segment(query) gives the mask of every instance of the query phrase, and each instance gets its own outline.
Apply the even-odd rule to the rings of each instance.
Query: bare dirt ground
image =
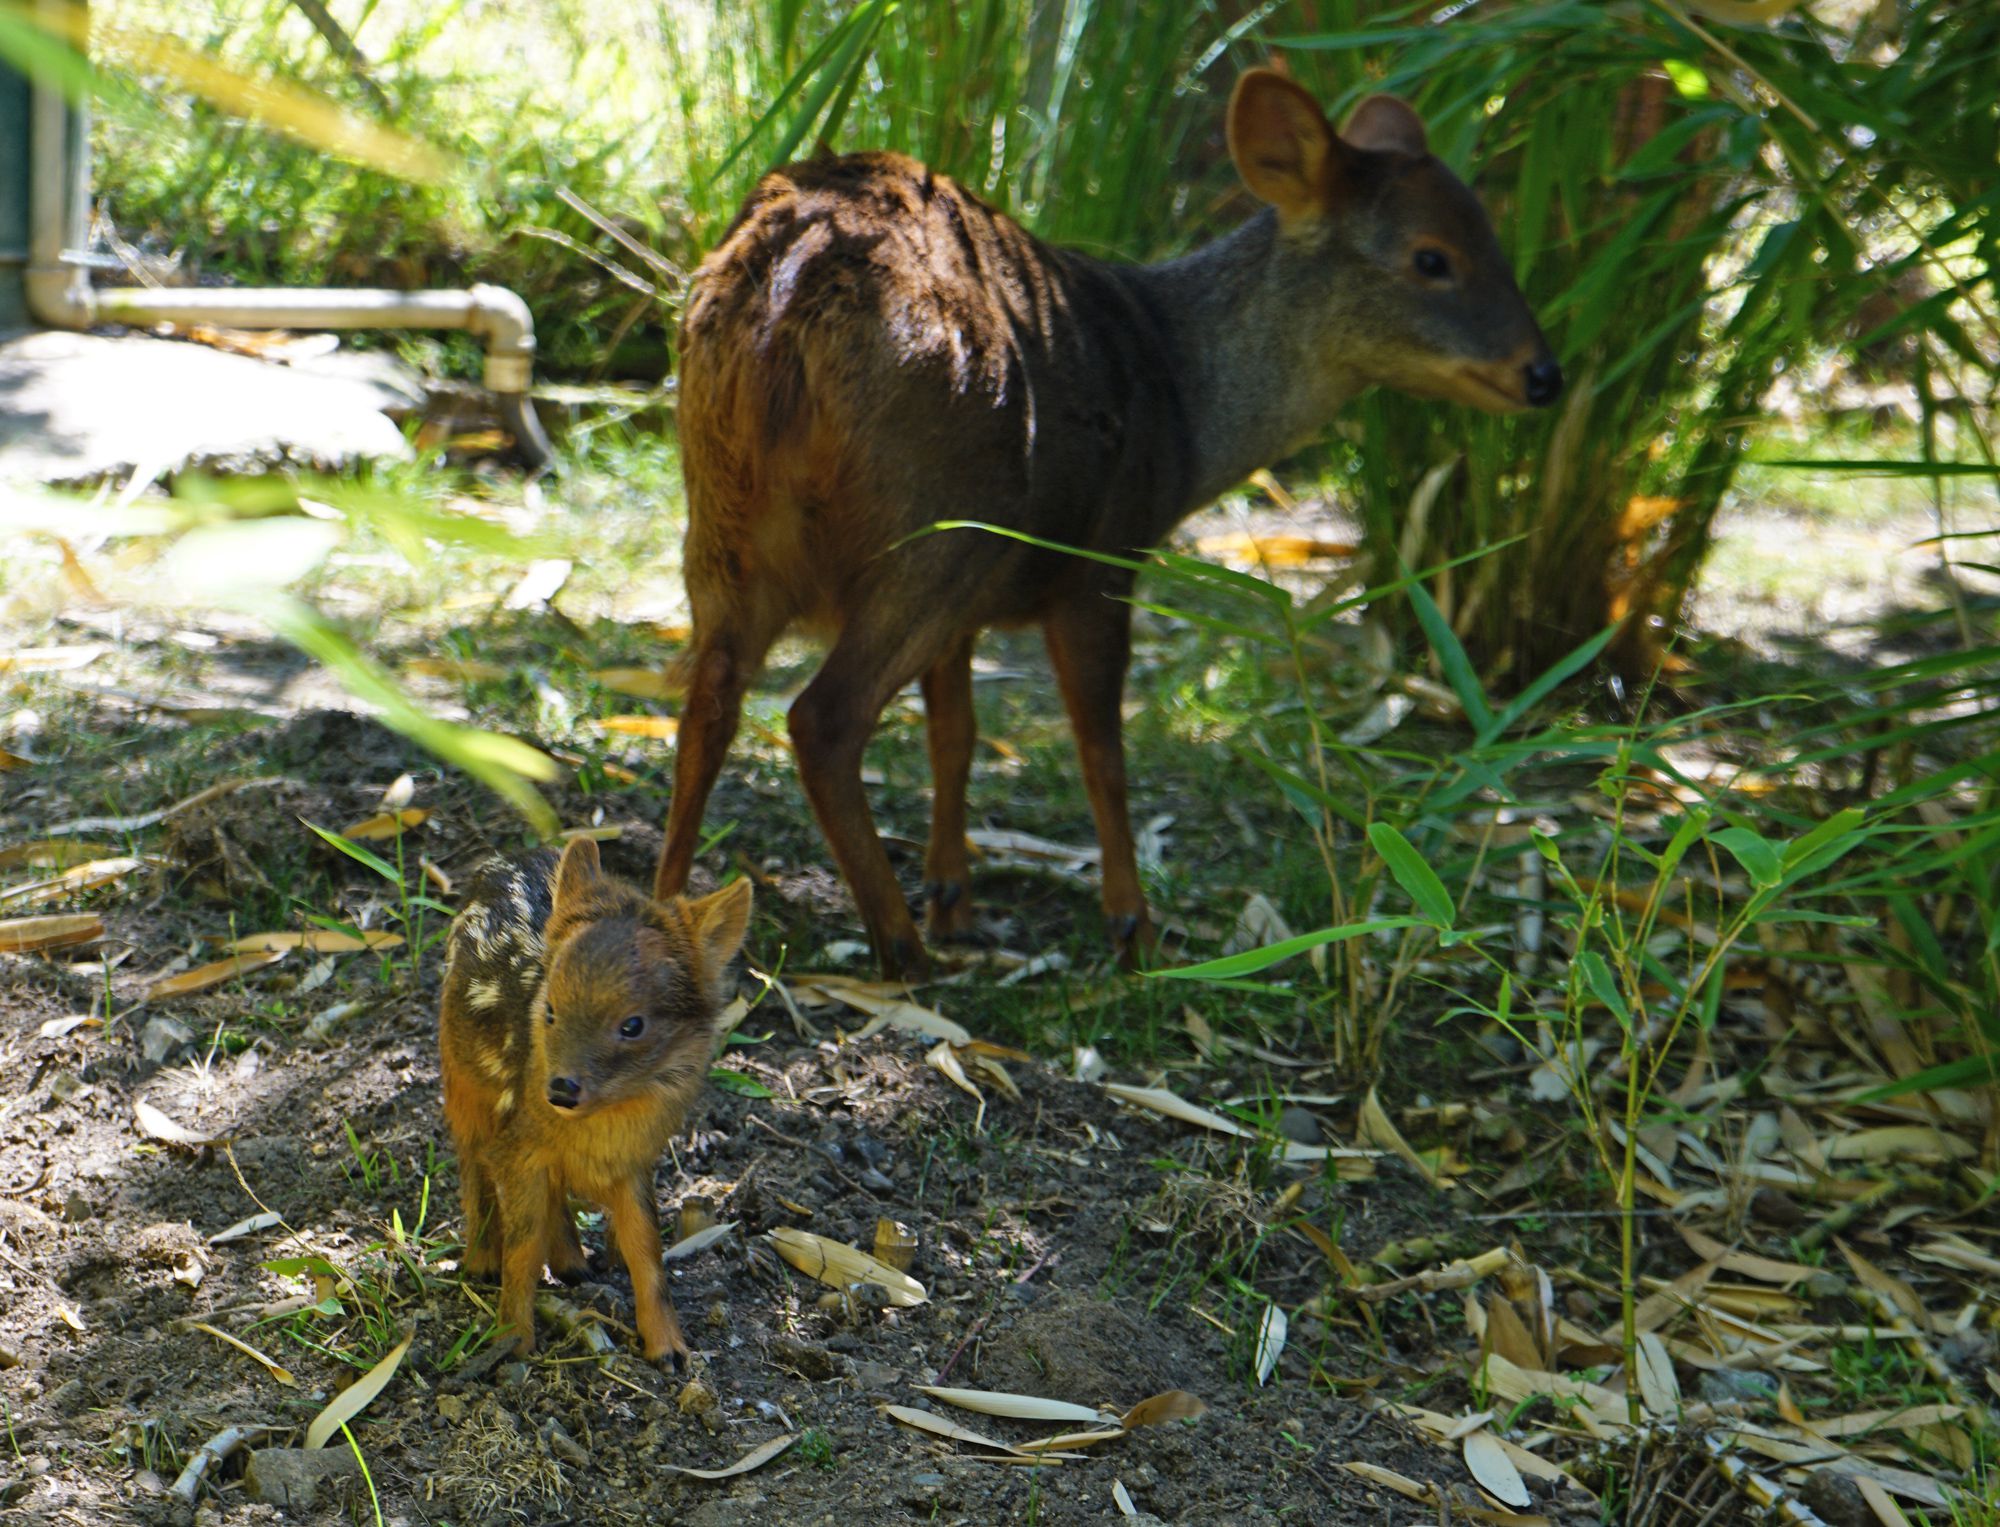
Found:
[[[1274,1130],[1237,1141],[1127,1107],[1071,1075],[1078,1043],[1101,1051],[1112,1079],[1244,1107],[1294,1138],[1360,1145],[1364,1100],[1330,1076],[1307,1003],[1246,1008],[1104,971],[1088,872],[982,868],[980,950],[1058,957],[1010,986],[991,967],[919,994],[979,1037],[1034,1050],[977,1102],[926,1059],[934,1042],[821,1005],[793,1015],[753,977],[741,1042],[655,1184],[668,1230],[714,1218],[735,1230],[669,1270],[698,1358],[692,1377],[655,1370],[632,1350],[630,1287],[587,1218],[599,1279],[565,1291],[533,1361],[511,1362],[488,1341],[495,1289],[458,1277],[455,1172],[436,1094],[436,955],[293,955],[189,996],[146,996],[238,934],[335,922],[382,930],[405,910],[386,882],[306,831],[365,819],[405,771],[429,817],[407,842],[450,883],[525,834],[504,808],[377,724],[323,705],[330,688],[298,655],[225,624],[36,632],[109,647],[103,672],[50,698],[38,766],[0,776],[0,850],[61,835],[146,862],[50,909],[98,911],[102,941],[0,960],[0,1510],[21,1521],[523,1523],[1113,1522],[1216,1523],[1408,1524],[1510,1518],[1475,1492],[1459,1439],[1409,1423],[1392,1405],[1502,1431],[1578,1479],[1529,1477],[1518,1521],[1740,1522],[1761,1514],[1710,1456],[1741,1450],[1831,1522],[1876,1521],[1850,1475],[1870,1469],[1943,1521],[1934,1472],[1970,1459],[1992,1355],[1990,1205],[1960,1211],[1978,1114],[1852,1101],[1879,1074],[1867,1005],[1778,961],[1727,1002],[1707,1056],[1677,1084],[1689,1113],[1647,1133],[1663,1196],[1639,1216],[1639,1273],[1685,1301],[1659,1316],[1677,1383],[1635,1445],[1606,1427],[1622,1381],[1603,1341],[1617,1321],[1615,1227],[1589,1154],[1517,1045],[1439,1018],[1442,994],[1403,1012],[1379,1100],[1428,1160],[1455,1159],[1451,1191],[1384,1149],[1334,1170],[1282,1160]],[[1148,630],[1134,672],[1145,813],[1173,817],[1173,852],[1149,889],[1197,953],[1211,952],[1252,890],[1310,917],[1317,861],[1289,809],[1199,731],[1229,674],[1183,632]],[[703,860],[759,882],[751,962],[799,994],[856,930],[770,726],[793,671],[781,665],[758,696],[710,817],[731,831]],[[996,824],[1083,844],[1091,834],[1045,671],[1011,644],[980,670],[985,731],[973,806]],[[1041,1465],[897,1425],[883,1405],[924,1409],[1010,1445],[1070,1428],[954,1411],[916,1387],[941,1382],[1111,1408],[1183,1389],[1207,1409]],[[597,666],[623,659],[573,622],[549,618],[522,647],[499,625],[477,634],[518,683],[505,702],[466,694],[478,720],[544,738]],[[552,793],[563,823],[603,829],[611,868],[643,880],[657,850],[664,750],[635,741]],[[925,1303],[903,1308],[812,1281],[778,1258],[766,1232],[797,1228],[868,1248],[884,1218],[908,1228]],[[341,1465],[290,1507],[266,1502],[311,1418],[408,1338],[401,1365],[350,1427],[367,1472]],[[912,875],[927,799],[914,708],[888,717],[877,798],[893,854]],[[1474,1380],[1482,1349],[1509,1350],[1500,1304],[1546,1324],[1520,1338],[1578,1389],[1516,1398]],[[211,1437],[254,1429],[184,1500],[169,1488]],[[1905,1134],[1888,1164],[1828,1152],[1860,1123]],[[1804,1230],[1863,1201],[1844,1226],[1859,1263],[1800,1249]],[[1546,810],[1587,823],[1586,779],[1536,780]],[[1290,1334],[1266,1384],[1255,1377],[1266,1310],[1290,1311]],[[1494,1252],[1508,1281],[1407,1282]],[[784,1436],[791,1447],[753,1471],[717,1480],[673,1472],[721,1468]],[[1414,753],[1457,745],[1416,719],[1395,740]],[[1808,635],[1812,609],[1744,592]],[[289,1384],[215,1332],[246,1342],[285,1369]],[[1261,524],[1216,518],[1191,535]]]

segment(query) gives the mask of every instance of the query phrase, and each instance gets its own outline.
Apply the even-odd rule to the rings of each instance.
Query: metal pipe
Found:
[[[83,244],[82,210],[87,206],[87,138],[80,107],[74,115],[58,90],[39,79],[34,85],[31,105],[29,257],[23,292],[32,316],[53,327],[84,329],[103,321],[142,327],[158,323],[202,323],[249,329],[458,329],[478,337],[485,346],[484,385],[490,390],[523,458],[533,467],[547,467],[554,455],[528,394],[536,345],[532,316],[524,300],[509,289],[483,284],[464,290],[415,291],[266,288],[92,288],[81,265],[65,258],[65,250]],[[37,13],[52,35],[62,35],[64,0],[37,0]],[[69,143],[73,121],[79,141]]]

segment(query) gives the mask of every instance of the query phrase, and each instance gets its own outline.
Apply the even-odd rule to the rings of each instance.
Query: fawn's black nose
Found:
[[[1550,405],[1560,396],[1563,386],[1563,373],[1559,364],[1551,358],[1531,363],[1525,367],[1525,395],[1530,405],[1540,407]]]
[[[581,1086],[576,1078],[564,1076],[550,1077],[547,1088],[547,1097],[551,1106],[562,1109],[573,1109],[579,1105],[581,1098]]]

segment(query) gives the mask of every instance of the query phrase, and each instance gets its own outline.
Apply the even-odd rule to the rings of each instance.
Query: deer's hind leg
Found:
[[[932,816],[926,858],[926,938],[933,943],[971,931],[973,920],[969,881],[966,795],[977,732],[970,670],[975,635],[967,632],[923,673],[922,683],[933,788]]]

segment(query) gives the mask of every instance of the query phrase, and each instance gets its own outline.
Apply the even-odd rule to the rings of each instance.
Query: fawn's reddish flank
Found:
[[[1038,622],[1069,714],[1102,851],[1102,901],[1115,938],[1126,947],[1151,937],[1127,813],[1120,707],[1129,644],[1129,573],[973,529],[914,535],[940,519],[980,520],[1067,545],[1119,553],[1146,549],[1213,496],[1307,441],[1359,390],[1376,383],[1498,411],[1552,402],[1563,381],[1475,197],[1429,150],[1421,120],[1393,97],[1364,100],[1337,135],[1309,94],[1270,69],[1241,78],[1228,108],[1229,148],[1244,183],[1267,207],[1231,234],[1185,258],[1150,267],[1120,267],[1042,243],[951,180],[893,153],[820,158],[767,174],[693,281],[682,329],[679,415],[690,518],[685,564],[695,632],[657,895],[685,886],[706,801],[738,723],[742,695],[777,635],[797,623],[828,636],[831,651],[788,715],[802,783],[887,974],[919,974],[929,963],[862,793],[862,750],[887,701],[912,678],[921,680],[935,788],[925,876],[931,937],[968,929],[966,787],[975,734],[969,659],[984,626]]]
[[[533,1297],[544,1267],[566,1279],[587,1270],[567,1194],[601,1203],[633,1286],[638,1328],[647,1358],[687,1359],[688,1347],[664,1283],[653,1183],[654,1165],[707,1078],[725,969],[744,938],[750,906],[750,885],[742,879],[700,901],[656,901],[602,873],[596,843],[580,838],[564,848],[491,861],[479,871],[451,931],[440,1018],[444,1105],[459,1157],[468,1274],[502,1276],[501,1316],[522,1354],[534,1348]]]

